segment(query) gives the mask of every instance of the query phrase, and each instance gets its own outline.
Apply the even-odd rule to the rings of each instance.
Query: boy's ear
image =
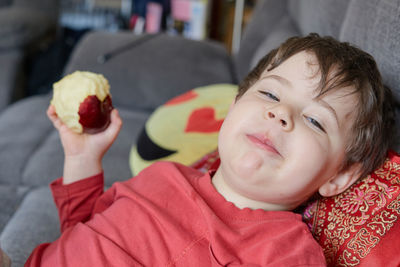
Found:
[[[319,190],[320,195],[325,196],[323,197],[328,197],[340,194],[348,188],[360,178],[360,174],[362,169],[361,167],[362,167],[361,163],[355,163],[345,170],[337,174],[320,187]]]

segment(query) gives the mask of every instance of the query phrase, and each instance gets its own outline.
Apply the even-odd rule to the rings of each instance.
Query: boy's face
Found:
[[[335,90],[318,98],[317,88],[320,77],[315,57],[311,53],[302,52],[293,56],[271,71],[264,71],[259,80],[239,99],[232,105],[229,113],[224,122],[219,135],[219,150],[221,158],[221,166],[215,175],[226,187],[222,190],[234,200],[235,196],[252,201],[253,208],[284,210],[292,210],[305,201],[325,183],[337,174],[345,157],[345,148],[352,124],[355,105],[357,100],[355,94],[350,94],[348,89]],[[218,186],[215,187],[224,195]]]

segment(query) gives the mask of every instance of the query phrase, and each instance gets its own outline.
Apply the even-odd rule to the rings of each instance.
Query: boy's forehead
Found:
[[[299,82],[304,83],[311,89],[317,90],[319,87],[321,76],[319,69],[319,65],[316,56],[312,53],[303,51],[296,54],[283,61],[277,66],[271,69],[271,65],[268,66],[262,73],[258,79],[270,79],[275,80],[280,83],[292,87],[297,86]]]
[[[319,80],[321,75],[318,60],[314,53],[306,51],[301,51],[291,56],[272,69],[271,70],[271,65],[267,66],[265,70],[261,74],[260,78],[266,77],[272,74],[278,74],[284,78],[289,80],[298,78],[299,79],[306,79],[316,81],[314,80]]]

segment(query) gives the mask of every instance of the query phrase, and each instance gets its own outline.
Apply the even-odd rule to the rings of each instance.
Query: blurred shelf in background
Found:
[[[61,7],[59,23],[60,28],[59,37],[56,41],[41,51],[30,57],[27,61],[26,69],[28,78],[27,85],[27,95],[32,95],[46,93],[51,90],[53,83],[61,78],[65,65],[68,61],[69,57],[75,46],[86,32],[93,30],[121,31],[130,31],[134,34],[146,32],[154,33],[159,32],[167,32],[171,34],[179,34],[191,39],[211,39],[222,43],[228,51],[232,51],[233,30],[235,22],[235,7],[239,3],[233,0],[109,0],[61,0]],[[236,0],[243,1],[243,18],[235,23],[245,26],[251,16],[256,0]]]
[[[209,38],[215,40],[222,42],[230,52],[232,52],[234,32],[235,16],[235,9],[238,4],[238,0],[214,0],[212,4],[212,12],[210,24]],[[257,0],[243,0],[243,3],[242,16],[236,23],[243,29],[248,22],[251,16]],[[240,39],[240,35],[238,38]]]
[[[206,39],[212,39],[224,43],[228,50],[232,51],[232,42],[235,23],[244,26],[250,17],[255,4],[257,0],[137,0],[63,0],[61,9],[60,24],[63,27],[78,31],[98,29],[112,31],[125,30],[129,30],[136,34],[149,33],[167,32],[171,34],[178,34],[188,38],[199,40]],[[239,2],[241,8],[235,19],[235,9]],[[239,35],[235,40],[240,39],[240,30],[236,29]]]

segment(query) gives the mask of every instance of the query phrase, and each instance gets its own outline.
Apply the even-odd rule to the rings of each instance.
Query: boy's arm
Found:
[[[103,173],[95,175],[67,185],[62,184],[62,178],[57,179],[50,185],[55,201],[56,205],[59,210],[62,234],[60,238],[52,243],[44,243],[36,247],[31,254],[24,266],[104,266],[109,259],[102,257],[105,248],[110,255],[117,258],[117,262],[120,261],[124,262],[125,266],[141,266],[138,262],[106,236],[107,230],[103,229],[104,233],[94,230],[83,223],[93,218],[96,213],[101,213],[113,204],[116,191],[114,185],[103,194]],[[116,259],[111,259],[114,263]]]
[[[122,126],[122,121],[116,109],[111,112],[111,122],[107,129],[97,134],[78,134],[69,129],[58,117],[53,106],[50,105],[47,112],[49,118],[59,133],[65,156],[63,178],[56,180],[51,186],[54,199],[58,209],[62,231],[80,222],[84,222],[92,216],[94,204],[103,191],[104,180],[102,166],[101,162],[104,155],[115,140]]]
[[[94,207],[96,202],[103,193],[104,181],[103,172],[98,174],[67,185],[63,185],[62,178],[60,178],[51,183],[50,186],[56,206],[58,210],[61,232],[63,232],[68,228],[73,226],[80,222],[85,222],[90,219],[94,212]]]
[[[75,227],[68,228],[59,239],[51,243],[44,243],[35,248],[24,265],[26,267],[30,266],[33,267],[73,266],[144,266],[126,251],[101,232],[97,232],[84,224],[80,224]]]

